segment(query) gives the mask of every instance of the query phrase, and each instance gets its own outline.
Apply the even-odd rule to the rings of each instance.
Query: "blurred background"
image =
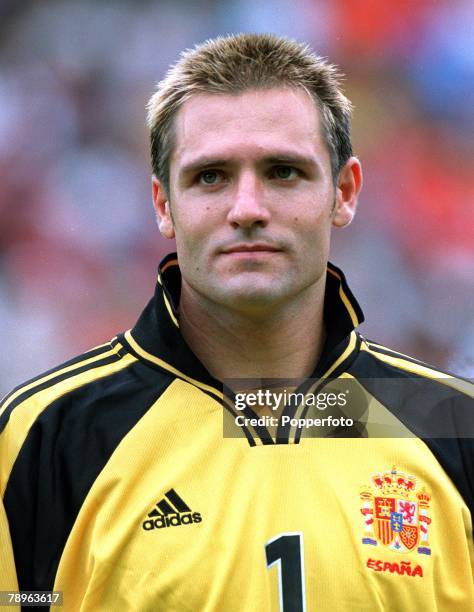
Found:
[[[163,255],[174,247],[159,237],[152,211],[148,136],[145,124],[145,104],[170,63],[175,61],[180,51],[215,35],[236,32],[273,32],[309,42],[318,54],[327,56],[346,72],[345,90],[356,106],[353,129],[355,150],[364,166],[365,182],[358,217],[348,230],[334,232],[332,260],[343,269],[368,318],[362,329],[366,336],[390,347],[465,376],[474,376],[474,319],[472,303],[474,282],[474,182],[472,174],[474,111],[474,4],[469,0],[286,0],[130,1],[0,0],[0,318],[1,328],[0,395],[22,381],[132,326],[154,288],[156,266]]]

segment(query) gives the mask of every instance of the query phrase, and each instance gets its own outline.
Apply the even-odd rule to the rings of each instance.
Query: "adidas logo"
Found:
[[[173,488],[166,493],[164,498],[156,504],[156,506],[148,515],[149,518],[143,522],[142,526],[144,530],[149,531],[155,529],[160,529],[172,526],[177,526],[201,522],[202,518],[200,513],[192,511]]]

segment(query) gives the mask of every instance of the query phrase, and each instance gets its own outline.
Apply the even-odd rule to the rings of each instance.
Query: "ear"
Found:
[[[358,200],[358,196],[362,186],[362,169],[359,160],[355,157],[350,157],[339,173],[336,189],[336,203],[334,209],[332,222],[335,227],[344,227],[350,224],[355,215]]]
[[[158,226],[162,236],[169,239],[173,239],[175,236],[174,226],[171,214],[169,199],[163,184],[153,175],[152,178],[152,195]]]

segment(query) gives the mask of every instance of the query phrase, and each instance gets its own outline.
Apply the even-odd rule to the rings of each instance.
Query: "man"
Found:
[[[361,165],[352,154],[349,129],[350,103],[340,91],[337,71],[303,45],[269,35],[238,35],[209,41],[184,55],[159,86],[149,105],[153,168],[153,199],[162,235],[176,240],[177,252],[161,262],[155,294],[133,329],[11,392],[0,411],[1,489],[4,506],[3,589],[62,591],[66,610],[261,611],[472,610],[474,605],[472,575],[473,447],[469,432],[469,384],[364,339],[355,329],[363,316],[340,270],[328,263],[331,228],[347,226],[353,218],[362,181]],[[328,415],[318,430],[316,415]]]

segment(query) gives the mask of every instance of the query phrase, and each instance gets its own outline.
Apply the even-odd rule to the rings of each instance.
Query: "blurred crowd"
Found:
[[[0,365],[0,395],[25,379],[132,326],[154,287],[156,266],[162,256],[174,247],[159,237],[151,205],[150,170],[145,105],[156,84],[181,50],[215,35],[242,31],[273,32],[309,42],[320,55],[327,56],[346,72],[345,90],[356,106],[353,129],[355,150],[364,165],[365,183],[357,219],[348,230],[335,232],[332,260],[343,268],[366,314],[365,335],[391,347],[466,376],[474,376],[474,319],[471,301],[474,283],[474,182],[472,178],[474,111],[474,5],[471,0],[288,0],[126,1],[0,0],[0,314],[3,355]]]

